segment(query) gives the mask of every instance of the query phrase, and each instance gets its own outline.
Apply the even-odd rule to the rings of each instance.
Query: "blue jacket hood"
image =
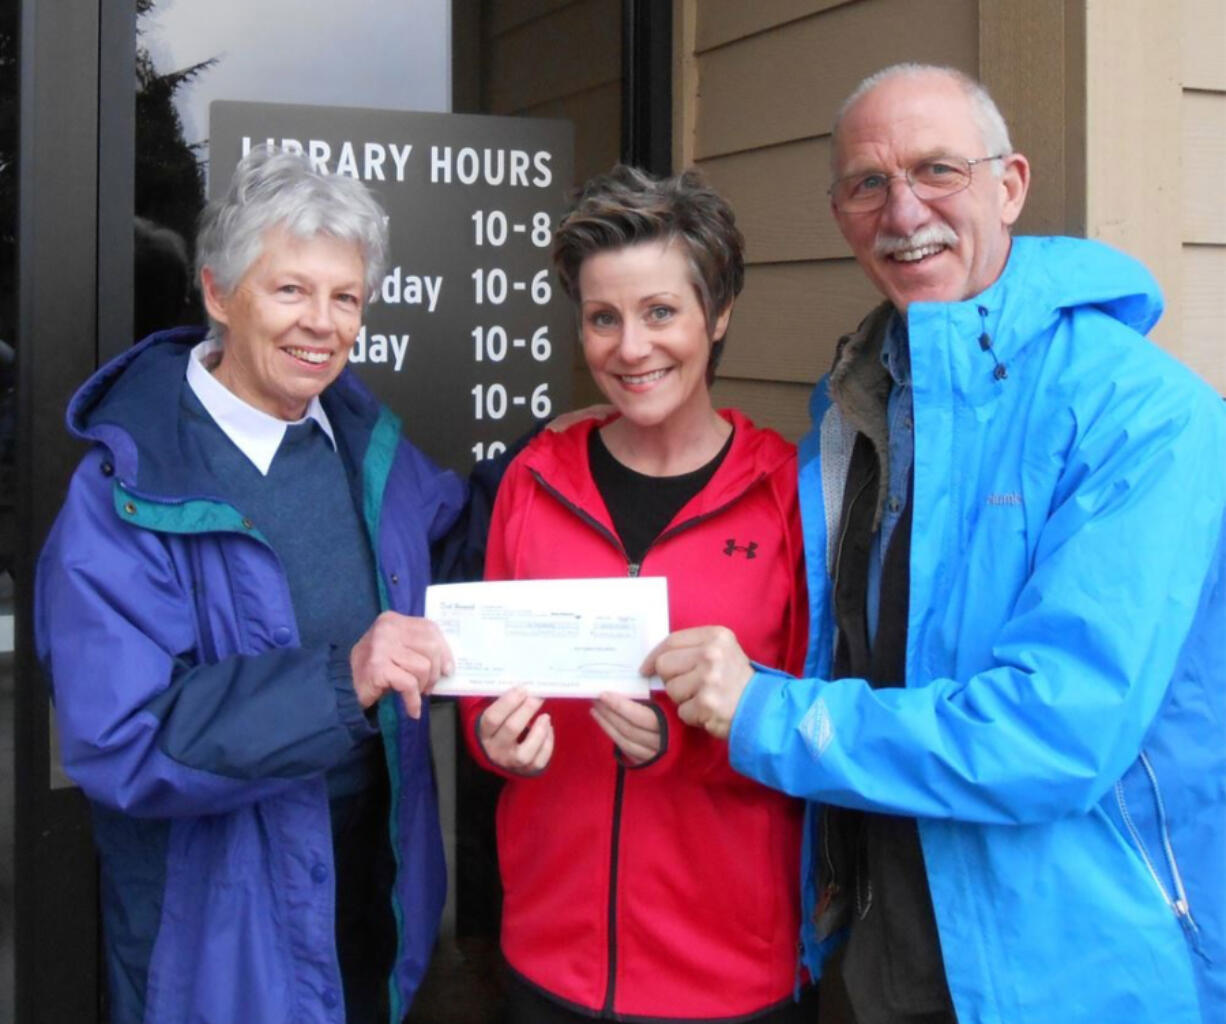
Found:
[[[1089,306],[1095,307],[1141,334],[1147,333],[1158,321],[1164,311],[1164,300],[1157,282],[1145,266],[1129,255],[1096,240],[1062,237],[1021,237],[1014,241],[1009,263],[1018,260],[1017,270],[1026,274],[1028,285],[1033,291],[1026,296],[1040,308],[1047,304],[1053,311]]]
[[[995,317],[1003,313],[1013,334],[1024,338],[1032,335],[1064,311],[1093,306],[1141,335],[1147,333],[1160,318],[1165,307],[1161,291],[1151,273],[1138,260],[1103,243],[1092,240],[1056,236],[1050,237],[1021,237],[1014,239],[1006,266],[999,278],[980,294],[967,300],[964,304],[982,308]],[[960,303],[915,303],[909,309],[909,319],[933,317],[943,308],[956,307]],[[1027,288],[1021,292],[1011,286],[1012,280],[1025,279]]]

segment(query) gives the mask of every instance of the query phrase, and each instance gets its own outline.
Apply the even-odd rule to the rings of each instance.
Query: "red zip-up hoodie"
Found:
[[[663,750],[652,762],[629,768],[589,714],[589,700],[548,700],[556,738],[551,762],[541,774],[527,778],[504,774],[487,759],[476,739],[476,721],[488,701],[462,700],[465,737],[478,762],[508,777],[497,808],[498,845],[504,896],[501,945],[510,964],[523,978],[562,1003],[631,1020],[744,1019],[791,998],[798,975],[799,880],[802,804],[732,771],[725,742],[680,722],[673,703],[662,693],[654,698],[666,724]],[[728,455],[706,486],[685,505],[636,566],[629,563],[589,470],[587,437],[602,424],[587,420],[560,434],[544,432],[514,461],[500,487],[489,536],[485,575],[491,579],[537,579],[636,575],[668,577],[671,629],[720,623],[734,630],[747,654],[757,662],[798,673],[803,664],[807,618],[794,446],[735,411],[722,412],[736,430]]]

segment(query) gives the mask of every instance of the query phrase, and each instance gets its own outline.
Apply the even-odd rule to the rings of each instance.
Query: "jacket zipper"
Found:
[[[619,866],[620,836],[626,774],[626,766],[618,764],[613,809],[607,927],[608,934],[606,994],[602,1013],[612,1016],[614,1008],[617,961],[617,898]],[[616,535],[596,519],[549,484],[538,470],[532,468],[531,473],[543,490],[608,540],[626,559],[627,575],[632,578],[638,578],[646,555],[655,545],[721,513],[740,499],[767,476],[761,473],[728,501],[703,515],[693,517],[660,534],[647,549],[639,562],[630,561],[623,544]]]
[[[626,771],[625,766],[618,764],[613,808],[613,825],[611,839],[611,854],[608,896],[608,938],[606,994],[603,1011],[607,1015],[611,1015],[614,1009],[615,985],[617,962],[617,898],[619,862],[620,835]]]
[[[841,524],[836,553],[833,580],[837,581],[840,577],[841,563],[844,551],[849,525],[846,521]],[[871,477],[862,482],[850,504],[854,506],[872,481]]]
[[[672,538],[679,534],[720,514],[739,501],[751,490],[766,478],[766,473],[761,473],[752,480],[741,490],[727,501],[708,512],[690,518],[659,534],[649,547],[648,551],[661,542]],[[639,566],[631,562],[631,567],[635,570],[631,575],[637,575]]]
[[[629,576],[637,576],[640,564],[630,562],[623,546],[615,534],[582,508],[567,498],[546,481],[538,470],[532,468],[530,472],[539,485],[558,502],[571,511],[582,521],[586,523],[608,540],[622,555],[627,561]]]
[[[820,824],[821,832],[821,852],[827,874],[826,883],[818,893],[818,900],[814,915],[815,924],[822,913],[840,896],[841,882],[837,874],[830,848],[831,817],[829,805],[823,805]],[[843,522],[840,527],[835,554],[835,561],[832,579],[837,582],[840,576],[842,558],[844,553],[849,523]],[[872,481],[872,476],[862,482],[851,501],[852,507],[856,504]],[[857,910],[861,904],[861,896],[857,879],[856,894]]]
[[[1139,760],[1149,780],[1155,803],[1159,831],[1164,855],[1171,879],[1173,891],[1167,888],[1129,811],[1124,797],[1122,780],[1116,781],[1115,788],[1117,802],[1123,821],[1151,876],[1165,901],[1190,937],[1199,953],[1199,928],[1192,915],[1181,873],[1170,840],[1165,809],[1156,773],[1146,751],[1141,751]]]

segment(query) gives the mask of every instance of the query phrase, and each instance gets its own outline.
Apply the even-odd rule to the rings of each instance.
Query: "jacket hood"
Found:
[[[1141,334],[1145,334],[1157,323],[1164,309],[1164,300],[1158,284],[1146,267],[1134,258],[1104,243],[1093,240],[1064,237],[1021,237],[1014,240],[1005,274],[979,297],[968,301],[991,305],[1016,277],[1025,277],[1026,292],[1018,299],[1039,311],[1071,310],[1081,307],[1094,307]]]
[[[110,451],[116,478],[128,489],[145,497],[179,499],[210,496],[206,485],[212,476],[193,447],[184,443],[181,427],[181,399],[190,351],[208,333],[202,327],[182,327],[153,334],[98,369],[72,396],[66,414],[68,430],[76,437],[104,445]],[[379,413],[378,403],[348,367],[320,397],[338,440],[358,466]]]
[[[984,359],[978,342],[981,334],[988,333],[991,343],[987,379],[995,362],[1009,360],[1036,338],[1044,335],[1054,320],[1079,309],[1095,309],[1143,335],[1157,322],[1164,308],[1161,292],[1150,272],[1137,260],[1098,241],[1063,237],[1021,237],[1013,240],[1008,261],[1001,276],[981,294],[960,302],[911,304],[907,317],[914,361],[924,359],[923,340],[933,331],[932,341],[944,345],[953,337],[969,343],[959,347],[960,357],[982,369]]]
[[[718,413],[734,427],[732,447],[712,479],[684,508],[686,517],[706,515],[738,496],[760,479],[774,472],[795,455],[795,447],[773,431],[755,428],[751,420],[736,409],[723,409]],[[592,432],[618,417],[584,420],[562,432],[542,431],[520,456],[526,468],[545,481],[563,497],[578,507],[600,510],[605,527],[612,527],[589,468],[587,440]]]

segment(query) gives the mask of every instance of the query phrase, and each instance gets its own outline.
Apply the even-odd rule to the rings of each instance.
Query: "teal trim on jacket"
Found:
[[[915,404],[914,514],[906,688],[873,690],[861,679],[828,680],[834,645],[831,587],[834,543],[852,431],[823,379],[812,397],[813,431],[801,444],[800,484],[810,585],[811,633],[805,679],[753,678],[740,703],[731,733],[732,764],[752,778],[814,801],[917,817],[947,975],[960,1024],[1116,1024],[1219,1024],[1226,1019],[1226,518],[1226,423],[1221,400],[1201,380],[1142,337],[1162,312],[1157,287],[1139,263],[1098,243],[1063,238],[1015,239],[1005,272],[985,293],[963,303],[915,304],[908,310]],[[816,806],[811,804],[807,839],[806,898],[813,899]],[[816,973],[825,954],[809,924],[803,936],[808,963]],[[977,342],[986,329],[992,352]]]

